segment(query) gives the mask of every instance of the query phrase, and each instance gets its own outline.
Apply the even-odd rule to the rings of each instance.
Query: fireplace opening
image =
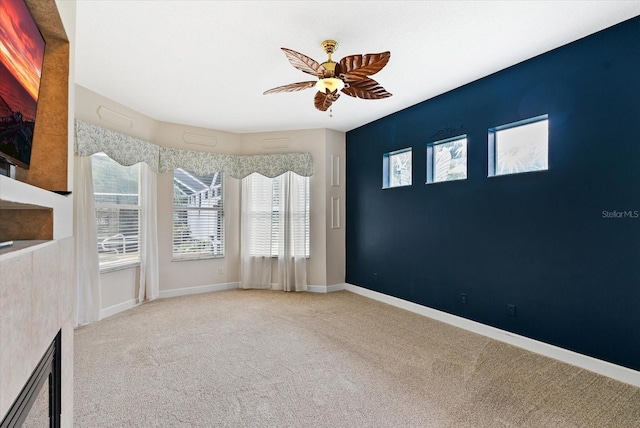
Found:
[[[59,332],[47,350],[19,395],[0,424],[0,428],[13,428],[34,426],[46,426],[47,419],[50,428],[60,428],[61,402],[61,332]],[[43,425],[42,418],[45,421]]]

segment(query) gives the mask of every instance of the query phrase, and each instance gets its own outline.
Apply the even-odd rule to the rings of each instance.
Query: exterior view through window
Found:
[[[139,249],[139,233],[140,201],[139,192],[140,172],[139,165],[127,166],[122,166],[103,153],[99,153],[91,156],[97,228],[97,247],[101,271],[132,265],[140,262]]]
[[[223,197],[223,172],[216,172],[206,175],[199,175],[180,168],[174,170],[173,183],[173,259],[224,257],[224,220]]]
[[[383,188],[387,188],[411,185],[412,183],[412,152],[411,148],[385,153],[383,159]]]
[[[495,128],[489,131],[489,176],[521,173],[548,169],[548,119],[546,115],[540,117]]]
[[[467,178],[467,142],[466,135],[429,144],[427,147],[427,183],[433,183],[465,179]]]

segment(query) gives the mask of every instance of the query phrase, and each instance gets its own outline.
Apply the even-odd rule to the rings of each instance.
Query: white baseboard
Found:
[[[346,285],[348,285],[343,283],[344,284],[336,284],[327,286],[323,285],[308,285],[308,292],[317,293],[327,293],[344,290]]]
[[[136,299],[132,299],[106,308],[101,309],[100,314],[100,318],[101,320],[132,308],[138,306],[139,304]]]
[[[239,288],[239,282],[232,282],[230,283],[215,284],[207,285],[190,287],[167,290],[161,290],[159,294],[159,298],[165,298],[174,297],[197,294],[216,291],[221,291],[226,290],[235,289]]]
[[[350,284],[345,284],[344,289],[357,294],[449,324],[479,334],[555,359],[617,380],[640,388],[640,372],[621,366],[578,353],[490,326],[421,305],[388,295]]]

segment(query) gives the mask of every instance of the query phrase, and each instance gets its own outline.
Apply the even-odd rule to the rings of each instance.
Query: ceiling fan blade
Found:
[[[364,79],[349,83],[349,86],[342,89],[342,92],[350,96],[365,99],[380,99],[392,96],[392,94],[388,92],[374,80],[369,78]]]
[[[310,58],[305,55],[287,48],[281,48],[285,53],[290,63],[297,69],[304,72],[314,76],[323,76],[325,71],[326,71],[324,67],[316,61]]]
[[[390,58],[390,51],[375,54],[353,55],[342,58],[339,63],[340,67],[340,71],[343,75],[344,81],[348,83],[355,81],[364,79],[380,71],[388,62]]]
[[[299,91],[310,88],[315,86],[316,81],[308,81],[304,82],[299,82],[273,88],[264,92],[263,95],[275,93],[286,92],[294,92]]]
[[[332,103],[338,99],[340,95],[337,90],[333,92],[331,92],[327,89],[326,93],[316,92],[314,100],[314,104],[317,109],[321,111],[326,111],[332,104]]]

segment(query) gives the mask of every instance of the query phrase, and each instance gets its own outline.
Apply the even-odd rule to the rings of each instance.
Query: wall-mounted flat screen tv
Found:
[[[39,92],[45,47],[45,42],[24,0],[0,0],[0,159],[23,168],[29,168]]]

